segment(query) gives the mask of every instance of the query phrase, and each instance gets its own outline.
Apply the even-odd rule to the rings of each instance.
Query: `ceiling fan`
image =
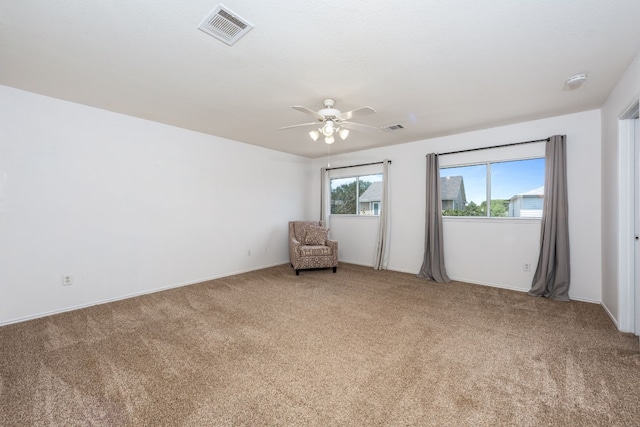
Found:
[[[377,129],[376,127],[360,123],[350,122],[353,117],[371,114],[377,112],[372,107],[366,106],[342,113],[341,111],[334,108],[335,102],[332,98],[323,100],[324,108],[316,112],[304,106],[291,106],[294,109],[310,115],[317,121],[282,127],[278,129],[287,129],[305,126],[318,126],[308,134],[315,141],[322,135],[326,144],[330,144],[334,143],[336,134],[344,141],[347,137],[350,129],[357,129],[359,128],[364,130]]]

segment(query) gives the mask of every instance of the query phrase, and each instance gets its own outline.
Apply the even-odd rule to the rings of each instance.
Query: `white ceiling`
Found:
[[[327,144],[312,141],[307,134],[309,127],[278,131],[278,127],[313,121],[310,117],[289,107],[296,104],[319,110],[324,98],[335,98],[337,108],[343,111],[371,105],[378,113],[357,120],[376,127],[402,122],[406,129],[395,132],[352,132],[346,141],[337,140],[331,147],[332,154],[407,142],[500,125],[599,108],[636,54],[640,51],[640,0],[395,0],[347,0],[300,1],[223,0],[223,4],[254,25],[253,30],[231,47],[196,29],[202,20],[220,3],[214,0],[0,0],[0,84],[312,158],[327,155]],[[568,90],[563,82],[576,73],[587,73],[590,79],[577,90]]]

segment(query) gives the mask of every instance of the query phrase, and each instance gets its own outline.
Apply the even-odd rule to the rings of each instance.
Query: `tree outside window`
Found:
[[[331,179],[331,214],[344,215],[376,215],[379,213],[374,213],[374,209],[380,209],[380,197],[376,195],[376,190],[379,185],[381,189],[382,178],[382,174],[374,174],[376,175],[358,176],[352,177]],[[362,198],[369,189],[371,189],[366,197]]]

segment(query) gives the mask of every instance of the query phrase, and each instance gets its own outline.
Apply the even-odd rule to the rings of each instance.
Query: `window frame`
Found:
[[[439,177],[442,169],[458,168],[472,166],[484,165],[486,174],[485,195],[485,201],[487,208],[486,214],[482,216],[466,216],[442,215],[443,220],[452,220],[454,221],[467,220],[514,221],[531,221],[540,222],[543,217],[524,217],[502,216],[491,216],[491,187],[492,183],[491,176],[491,164],[514,162],[530,160],[544,159],[546,168],[546,159],[544,155],[529,155],[526,156],[494,160],[488,160],[454,163],[439,167]],[[543,186],[544,184],[544,175],[543,177]]]
[[[361,177],[380,176],[380,181],[371,181],[374,182],[384,182],[384,174],[381,172],[363,172],[365,171],[359,173],[329,177],[328,181],[329,191],[329,215],[334,216],[345,217],[376,218],[380,215],[368,214],[361,214],[360,187]],[[356,213],[332,213],[333,203],[333,197],[332,180],[350,179],[355,178],[356,188]],[[367,203],[377,203],[380,210],[381,201]]]

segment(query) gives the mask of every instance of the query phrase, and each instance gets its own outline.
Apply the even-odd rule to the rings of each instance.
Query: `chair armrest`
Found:
[[[295,254],[294,253],[298,256],[300,256],[300,247],[302,246],[300,242],[294,238],[290,238],[289,244],[290,254],[291,255]]]
[[[337,252],[338,248],[338,242],[334,240],[331,240],[327,239],[324,244],[332,249],[332,251]]]

